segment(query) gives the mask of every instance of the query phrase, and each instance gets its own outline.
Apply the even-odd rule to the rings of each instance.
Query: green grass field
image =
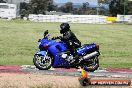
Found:
[[[100,67],[127,67],[131,68],[132,66],[132,25],[118,24],[74,24],[70,24],[72,30],[83,44],[90,43],[96,43],[100,45],[101,56],[100,59]],[[40,23],[25,21],[20,20],[8,21],[0,20],[0,65],[22,65],[29,64],[33,65],[32,60],[34,53],[38,48],[37,46],[38,44],[38,39],[43,37],[43,32],[48,29],[50,33],[51,37],[59,35],[59,27],[60,23]]]

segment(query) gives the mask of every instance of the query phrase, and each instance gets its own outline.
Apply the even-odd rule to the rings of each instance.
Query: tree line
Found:
[[[106,4],[104,3],[109,4],[109,11],[108,15],[115,16],[117,16],[117,14],[126,15],[132,15],[132,1],[128,0],[99,0],[99,4],[100,3]]]
[[[94,14],[104,15],[117,16],[117,14],[128,15],[132,14],[132,2],[131,2],[128,0],[98,0],[99,6],[96,8],[94,8],[90,7],[88,2],[84,3],[79,7],[74,7],[73,3],[72,2],[68,2],[61,6],[55,5],[53,2],[53,0],[31,0],[30,3],[26,3],[24,2],[20,3],[20,13],[22,17],[24,16],[28,16],[28,14],[45,14],[45,11],[55,11],[59,12],[70,13],[80,15],[96,15]],[[104,8],[106,7],[103,5],[108,5],[108,8]],[[0,2],[5,2],[2,0],[0,0]]]
[[[81,7],[77,8],[74,7],[72,2],[68,2],[61,6],[55,5],[53,2],[53,0],[31,0],[31,2],[29,3],[22,2],[20,5],[20,13],[22,16],[26,16],[30,13],[31,14],[45,14],[45,11],[53,11],[60,12],[69,13],[82,15],[85,14],[85,15],[88,14],[96,14],[96,8],[89,8],[89,4],[87,3],[83,3],[83,5]]]

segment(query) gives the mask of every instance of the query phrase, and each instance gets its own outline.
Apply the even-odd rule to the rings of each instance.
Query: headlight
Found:
[[[49,44],[45,44],[44,47],[46,50],[48,48]]]

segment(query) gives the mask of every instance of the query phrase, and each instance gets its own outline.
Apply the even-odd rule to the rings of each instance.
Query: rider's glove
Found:
[[[53,37],[52,40],[58,39],[62,39],[62,36],[56,36],[58,37]]]
[[[38,39],[38,42],[41,42],[41,39]]]
[[[57,37],[53,37],[52,40],[55,40],[56,38]]]

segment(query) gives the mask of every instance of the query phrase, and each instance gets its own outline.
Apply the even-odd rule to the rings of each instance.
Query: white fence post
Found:
[[[104,23],[108,23],[107,18],[107,16],[99,15],[60,15],[62,16],[58,15],[37,15],[31,14],[29,15],[29,19],[30,21],[41,22],[64,22],[79,23],[93,23],[93,24],[97,23],[101,24]],[[125,18],[124,15],[117,15],[117,20],[115,20],[119,22],[122,21],[127,21],[132,22],[132,15],[125,15]]]

